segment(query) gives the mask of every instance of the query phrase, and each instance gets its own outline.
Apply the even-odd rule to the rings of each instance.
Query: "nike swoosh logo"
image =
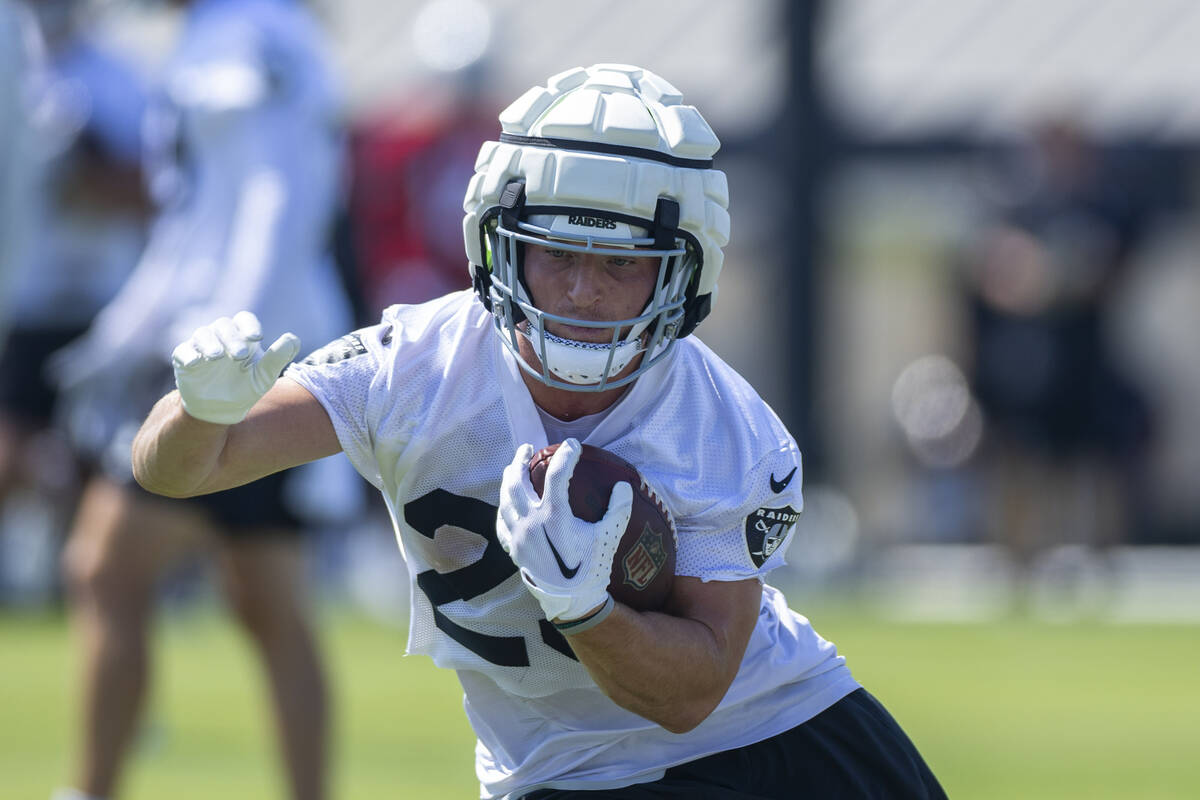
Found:
[[[781,480],[777,480],[772,472],[770,479],[770,483],[772,491],[777,494],[783,491],[788,486],[796,472],[797,468],[793,467],[786,477]]]
[[[580,568],[581,564],[577,564],[573,569],[568,567],[555,547],[546,530],[543,524],[543,533],[549,546],[560,571],[564,578],[571,579],[576,575]]]

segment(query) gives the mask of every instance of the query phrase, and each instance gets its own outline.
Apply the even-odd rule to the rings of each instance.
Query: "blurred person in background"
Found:
[[[1046,555],[1076,553],[1106,556],[1111,547],[1127,539],[1136,518],[1137,488],[1152,429],[1151,407],[1143,390],[1127,375],[1115,353],[1108,324],[1147,221],[1148,208],[1137,200],[1141,195],[1073,119],[1056,116],[1035,127],[1017,171],[1006,179],[1015,190],[982,230],[969,254],[965,285],[973,351],[970,378],[988,422],[984,469],[991,539],[1006,546],[1025,582],[1047,568],[1058,590],[1069,596],[1090,564],[1045,562]]]
[[[41,160],[33,120],[39,92],[44,82],[44,49],[34,16],[26,4],[5,0],[0,0],[0,351],[5,350],[13,315],[18,310],[12,296],[13,283],[29,268],[31,235],[39,228],[36,204],[29,201],[38,188]],[[47,594],[47,589],[34,589],[29,578],[39,571],[29,551],[31,545],[35,550],[47,537],[40,532],[25,537],[26,526],[8,524],[9,506],[0,502],[0,604],[23,600],[38,600],[36,593]],[[5,500],[19,458],[10,432],[0,422],[0,501]],[[41,567],[43,575],[53,568]],[[45,585],[49,580],[43,577],[40,582]]]
[[[458,88],[427,85],[393,108],[379,108],[357,120],[350,140],[355,169],[350,209],[355,251],[367,304],[374,319],[393,302],[419,303],[465,287],[467,280],[461,268],[461,229],[447,223],[461,203],[461,187],[471,176],[479,140],[495,134],[494,114],[486,117],[486,109],[475,96],[460,97]]]
[[[70,449],[52,420],[58,392],[43,370],[49,355],[83,333],[99,309],[113,297],[132,268],[142,247],[148,209],[140,173],[141,142],[140,127],[145,106],[145,88],[134,68],[91,36],[77,0],[38,0],[32,4],[47,52],[33,107],[38,180],[22,198],[38,220],[28,234],[30,253],[12,278],[8,291],[10,331],[0,350],[0,504],[7,503],[4,533],[12,537],[31,536],[37,526],[42,536],[57,538],[71,517],[79,478]]]
[[[264,327],[250,312],[219,318],[180,342],[173,355],[177,389],[156,403],[134,442],[138,481],[169,496],[200,496],[342,450],[383,494],[404,552],[413,601],[407,650],[457,672],[476,739],[476,770],[483,797],[558,800],[577,797],[942,798],[946,796],[916,748],[887,710],[854,680],[842,656],[764,580],[782,564],[802,505],[800,450],[776,415],[741,377],[690,334],[710,311],[730,232],[727,177],[712,164],[720,142],[696,109],[664,78],[635,66],[606,64],[568,70],[531,89],[501,113],[500,141],[484,141],[459,216],[473,286],[420,305],[391,305],[376,324],[349,334],[289,367],[300,347],[289,332],[263,350]],[[583,441],[635,461],[674,518],[678,558],[670,594],[661,610],[637,611],[608,591],[618,541],[631,522],[632,486],[618,482],[594,524],[574,516],[566,493]],[[539,497],[528,476],[534,452],[559,441]]]
[[[0,344],[7,333],[13,309],[10,294],[12,281],[27,259],[28,234],[33,227],[30,214],[33,208],[27,201],[34,179],[34,138],[31,124],[33,100],[42,68],[43,48],[32,13],[25,5],[14,0],[0,0]]]
[[[85,335],[54,355],[50,368],[70,399],[68,422],[73,441],[92,457],[95,468],[85,487],[62,559],[83,654],[80,751],[71,789],[62,790],[60,798],[112,798],[138,726],[149,682],[149,634],[159,582],[175,568],[199,555],[216,557],[228,604],[254,644],[267,676],[290,795],[299,800],[326,796],[329,710],[326,681],[308,602],[300,520],[285,491],[296,471],[281,471],[243,487],[191,501],[172,501],[146,493],[131,480],[130,443],[142,417],[170,382],[169,341],[187,337],[202,321],[250,308],[270,325],[297,331],[306,342],[326,342],[351,325],[351,307],[328,251],[341,185],[342,149],[340,93],[326,55],[324,35],[306,8],[290,0],[198,0],[188,3],[177,45],[162,71],[161,87],[152,95],[143,129],[149,190],[159,209],[141,259],[119,293],[105,306]]]
[[[461,230],[457,218],[461,205],[461,188],[472,176],[479,142],[496,135],[498,103],[486,90],[495,66],[489,48],[492,27],[490,7],[474,0],[429,0],[418,9],[412,32],[412,50],[423,71],[417,85],[402,96],[380,104],[354,121],[349,139],[354,178],[350,201],[353,244],[369,314],[363,325],[375,320],[386,306],[396,303],[419,303],[465,287],[469,282],[462,270]]]

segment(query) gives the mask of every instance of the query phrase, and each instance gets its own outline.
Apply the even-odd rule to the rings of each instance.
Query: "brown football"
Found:
[[[573,514],[588,522],[598,522],[605,515],[613,486],[620,481],[628,481],[635,492],[629,523],[615,553],[609,588],[614,599],[639,611],[660,610],[665,605],[675,575],[676,553],[676,532],[670,514],[633,465],[601,448],[583,443],[580,458],[568,486],[568,495]],[[528,466],[534,490],[541,496],[548,464],[559,444],[552,444],[534,454]]]

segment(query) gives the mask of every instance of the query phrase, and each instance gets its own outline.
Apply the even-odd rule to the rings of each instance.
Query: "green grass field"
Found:
[[[1015,621],[983,625],[897,625],[846,612],[811,613],[816,628],[839,644],[859,679],[890,707],[919,745],[953,798],[1088,798],[1194,798],[1200,790],[1200,630],[1186,626],[1049,625]],[[125,781],[125,800],[230,800],[283,798],[257,668],[243,640],[218,614],[203,612],[170,618],[158,639],[159,675],[148,725]],[[335,797],[347,800],[390,798],[468,798],[478,796],[472,770],[472,742],[454,675],[437,671],[426,658],[402,658],[404,632],[353,616],[327,614],[323,633],[337,689]],[[0,617],[0,799],[43,800],[66,776],[73,740],[74,652],[61,617]]]

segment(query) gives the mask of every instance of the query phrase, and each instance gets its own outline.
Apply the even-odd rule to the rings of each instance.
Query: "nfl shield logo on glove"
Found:
[[[645,589],[658,573],[667,559],[667,554],[664,547],[661,533],[656,532],[647,524],[634,547],[630,550],[623,560],[624,582],[631,585],[639,591]]]

